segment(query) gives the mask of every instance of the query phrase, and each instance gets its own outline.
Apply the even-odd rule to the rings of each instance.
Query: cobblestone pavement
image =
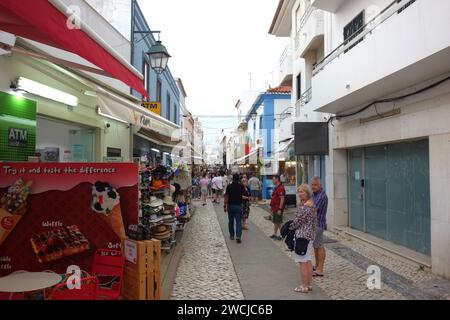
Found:
[[[171,296],[172,300],[240,300],[244,299],[241,287],[237,276],[224,238],[212,204],[209,202],[206,207],[202,207],[199,201],[195,201],[194,204],[197,208],[183,235],[184,254],[180,261],[174,286]]]
[[[405,260],[388,255],[380,249],[370,247],[363,242],[347,237],[326,232],[327,237],[338,242],[326,244],[327,254],[325,269],[326,277],[314,279],[315,283],[328,295],[333,299],[361,299],[366,300],[389,299],[448,299],[450,295],[450,282],[433,275],[429,272],[420,269],[418,265]],[[253,207],[249,219],[267,235],[271,235],[273,231],[271,222],[264,219],[268,212],[259,207]],[[369,265],[376,265],[380,267],[382,279],[381,290],[369,290],[366,285],[368,277],[366,270]],[[275,241],[282,251],[292,258],[292,253],[287,250],[283,241]]]

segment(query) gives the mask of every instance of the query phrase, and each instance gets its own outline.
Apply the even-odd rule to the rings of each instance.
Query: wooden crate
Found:
[[[126,260],[125,264],[124,279],[124,284],[122,292],[123,298],[129,300],[161,300],[161,277],[160,273],[161,265],[161,248],[160,241],[156,240],[146,241],[139,241],[129,240],[128,245],[136,247],[136,263]],[[123,250],[127,250],[127,247],[124,242]]]

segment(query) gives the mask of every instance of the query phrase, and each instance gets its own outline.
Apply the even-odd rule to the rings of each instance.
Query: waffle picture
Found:
[[[45,232],[33,235],[31,239],[31,245],[40,263],[44,263],[56,260],[79,253],[83,252],[90,249],[90,243],[80,231],[77,226],[73,225],[74,226],[69,226],[55,229]]]

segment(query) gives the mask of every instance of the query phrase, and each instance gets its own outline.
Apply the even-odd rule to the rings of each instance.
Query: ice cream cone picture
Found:
[[[114,232],[122,241],[126,236],[122,216],[120,204],[120,197],[117,191],[113,188],[107,183],[100,182],[96,182],[92,189],[92,194],[93,198],[92,203],[92,209],[95,213],[100,214],[100,216],[111,228]]]
[[[21,178],[12,185],[2,197],[0,201],[1,206],[0,209],[0,247],[8,236],[14,229],[22,217],[26,214],[27,208],[27,198],[30,192],[30,188],[32,184],[32,180],[25,183]]]

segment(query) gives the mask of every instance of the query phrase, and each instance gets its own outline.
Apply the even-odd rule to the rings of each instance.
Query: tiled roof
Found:
[[[288,94],[290,94],[292,90],[292,87],[290,86],[279,86],[281,87],[272,88],[268,89],[267,92],[268,93]]]

